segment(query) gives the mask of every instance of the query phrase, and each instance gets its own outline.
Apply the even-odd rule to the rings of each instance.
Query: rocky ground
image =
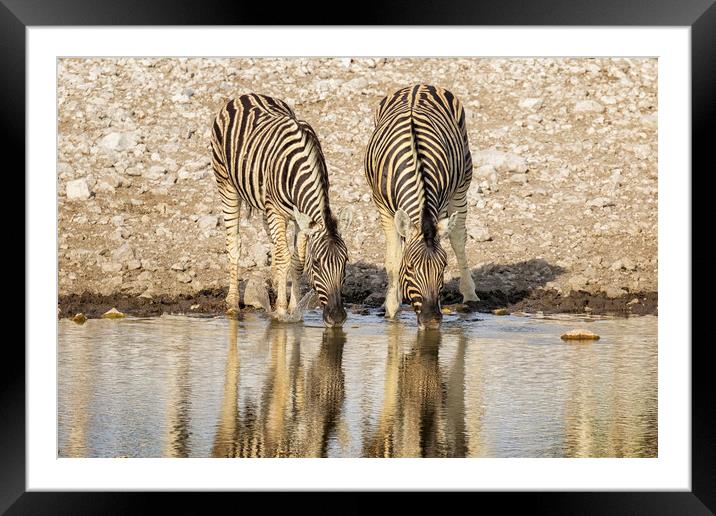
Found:
[[[363,152],[372,129],[372,111],[384,95],[405,85],[421,82],[440,85],[453,91],[464,103],[475,169],[469,199],[467,251],[483,309],[502,307],[522,310],[657,313],[657,60],[649,59],[344,59],[62,59],[58,66],[58,251],[60,316],[82,311],[92,315],[117,304],[136,314],[191,310],[210,313],[220,311],[228,280],[221,211],[210,163],[209,137],[212,118],[227,99],[251,90],[282,98],[319,133],[327,160],[334,212],[351,205],[354,212],[352,228],[344,236],[352,260],[343,294],[350,303],[380,306],[386,281],[382,266],[384,241],[362,172]],[[244,277],[261,278],[267,276],[271,249],[259,216],[241,222]],[[459,301],[456,281],[447,281],[445,303]]]

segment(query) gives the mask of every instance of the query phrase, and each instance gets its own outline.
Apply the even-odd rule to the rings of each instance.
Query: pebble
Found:
[[[82,313],[77,313],[72,319],[72,321],[80,325],[85,323],[87,319],[85,315]]]
[[[587,202],[587,206],[592,207],[608,207],[615,206],[614,201],[606,197],[597,197]]]
[[[133,132],[122,133],[116,132],[111,132],[101,139],[98,144],[101,149],[112,151],[124,151],[135,146],[139,138],[137,133]]]
[[[478,242],[483,242],[493,240],[487,228],[480,226],[471,226],[467,231],[470,238]]]
[[[243,304],[246,306],[250,306],[256,308],[263,309],[268,312],[271,309],[267,286],[264,278],[256,276],[247,279],[244,286],[243,299]]]
[[[158,165],[153,165],[147,170],[143,174],[143,176],[149,179],[158,179],[163,177],[167,172],[166,168]]]
[[[179,282],[184,283],[189,283],[192,281],[192,277],[190,274],[183,272],[179,272],[176,277]]]
[[[649,128],[657,128],[658,120],[658,112],[655,111],[646,115],[641,115],[640,120],[641,124]]]
[[[215,228],[218,224],[218,216],[210,215],[205,215],[198,218],[197,223],[200,230],[204,231]]]
[[[123,318],[125,317],[125,314],[119,311],[115,308],[113,308],[105,312],[102,316],[102,318],[114,319]]]
[[[596,101],[592,100],[583,100],[575,103],[574,109],[575,112],[589,112],[602,113],[605,109],[603,105]]]
[[[519,103],[519,107],[530,110],[537,110],[542,107],[543,102],[543,98],[535,98],[529,97],[522,99]]]
[[[622,288],[610,286],[607,286],[604,291],[608,298],[614,299],[619,298],[627,294],[627,291]]]
[[[91,193],[86,179],[81,178],[71,181],[67,182],[66,187],[66,195],[68,200],[77,201],[81,201],[89,199],[91,197]]]
[[[495,149],[479,150],[472,153],[473,165],[479,167],[486,165],[491,165],[496,171],[501,172],[523,173],[527,172],[528,168],[524,158],[513,153],[499,151]]]
[[[561,335],[561,340],[598,340],[600,337],[596,334],[587,330],[580,329],[576,329],[565,333]]]

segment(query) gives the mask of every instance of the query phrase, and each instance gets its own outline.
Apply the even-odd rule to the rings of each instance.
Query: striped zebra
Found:
[[[340,297],[347,259],[347,249],[339,233],[338,222],[331,211],[328,194],[329,184],[324,156],[316,134],[309,124],[296,118],[291,108],[283,101],[263,95],[250,93],[227,102],[215,118],[211,138],[212,162],[221,199],[226,229],[226,244],[230,266],[230,284],[227,299],[228,312],[236,312],[238,305],[238,261],[241,249],[239,218],[241,204],[263,211],[264,226],[272,241],[272,280],[277,292],[275,313],[280,318],[295,311],[300,293],[300,280],[304,270],[323,307],[323,319],[327,326],[341,325],[347,317]],[[290,252],[287,239],[287,227],[292,219],[295,225],[294,251]],[[287,305],[287,281],[290,268],[292,281],[290,301]],[[341,213],[341,224],[349,225],[350,212]]]
[[[465,252],[467,202],[466,197],[472,175],[472,164],[462,104],[452,93],[442,88],[426,85],[417,85],[399,90],[381,101],[374,115],[375,128],[365,154],[365,176],[371,188],[373,200],[378,209],[386,239],[385,263],[388,280],[385,307],[387,317],[394,318],[402,299],[408,300],[416,311],[419,327],[437,327],[442,319],[440,299],[447,257],[440,240],[448,236],[457,259],[460,275],[460,291],[465,302],[478,300]]]

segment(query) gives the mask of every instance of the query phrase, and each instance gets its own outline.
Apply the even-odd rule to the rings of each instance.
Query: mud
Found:
[[[586,313],[594,315],[608,315],[621,316],[658,314],[658,294],[654,292],[637,292],[610,299],[606,293],[571,292],[566,296],[554,290],[537,290],[529,292],[478,291],[479,302],[468,305],[459,305],[461,295],[456,291],[443,292],[442,306],[461,311],[469,311],[487,313],[497,309],[506,308],[508,313],[522,312],[529,313]],[[88,318],[97,318],[113,307],[128,315],[142,317],[170,314],[191,314],[207,316],[216,316],[224,313],[227,289],[216,288],[203,290],[195,295],[164,295],[149,299],[123,294],[102,295],[88,292],[59,296],[59,318],[70,318],[81,312]],[[383,300],[376,296],[367,295],[362,291],[351,291],[344,295],[345,306],[352,314],[367,315],[380,308]],[[255,311],[258,309],[242,305],[242,310]]]

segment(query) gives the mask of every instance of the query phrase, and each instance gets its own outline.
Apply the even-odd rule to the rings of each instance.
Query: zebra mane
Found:
[[[326,234],[333,239],[338,239],[338,231],[336,218],[332,214],[329,207],[327,205],[324,208],[323,216]]]
[[[410,127],[411,135],[411,145],[416,167],[416,171],[420,178],[419,187],[422,191],[421,229],[421,233],[428,249],[434,249],[437,238],[437,223],[430,211],[428,204],[428,200],[424,190],[424,181],[422,169],[416,145],[417,140],[416,136],[411,107]]]
[[[426,245],[430,249],[434,248],[437,240],[437,225],[425,201],[424,200],[421,218],[421,232]]]
[[[304,130],[307,137],[318,154],[318,164],[320,168],[319,173],[323,195],[323,203],[322,216],[326,233],[330,238],[334,240],[338,238],[338,233],[337,222],[330,209],[329,198],[329,180],[325,160],[325,156],[316,133],[310,125],[303,121],[298,121],[300,127]]]

